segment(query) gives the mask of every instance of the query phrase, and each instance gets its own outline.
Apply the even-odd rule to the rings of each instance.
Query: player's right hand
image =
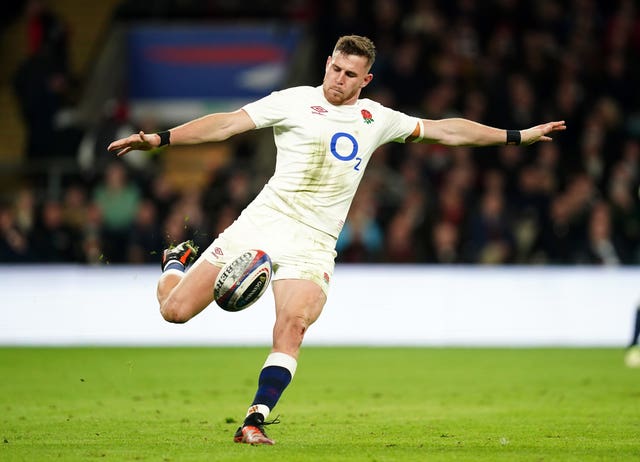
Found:
[[[115,152],[118,157],[122,156],[133,150],[141,150],[146,151],[158,147],[160,144],[160,137],[156,134],[145,134],[142,130],[139,133],[130,135],[129,137],[117,140],[110,144],[107,149],[111,152]]]

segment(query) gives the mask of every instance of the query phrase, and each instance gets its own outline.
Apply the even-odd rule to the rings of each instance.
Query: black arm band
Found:
[[[157,136],[158,134],[160,138],[160,147],[162,146],[169,145],[170,143],[170,131],[168,130],[164,130],[166,131],[157,132]]]
[[[521,132],[518,130],[506,130],[506,144],[509,145],[520,145],[521,141]]]

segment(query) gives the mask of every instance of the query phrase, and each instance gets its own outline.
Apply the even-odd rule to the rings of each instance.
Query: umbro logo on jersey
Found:
[[[321,106],[311,106],[312,112],[312,114],[323,115],[329,111],[327,110]]]

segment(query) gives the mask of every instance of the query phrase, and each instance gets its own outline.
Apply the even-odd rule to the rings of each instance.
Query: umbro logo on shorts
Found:
[[[224,256],[224,254],[221,248],[220,247],[216,247],[210,252],[217,258]]]

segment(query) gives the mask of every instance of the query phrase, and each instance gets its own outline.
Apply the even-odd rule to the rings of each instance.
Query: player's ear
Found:
[[[328,71],[331,64],[332,58],[331,54],[330,56],[328,56],[325,66],[325,72],[327,72]]]
[[[370,73],[366,75],[361,86],[361,88],[363,88],[369,84],[373,78],[373,74],[371,73]]]

